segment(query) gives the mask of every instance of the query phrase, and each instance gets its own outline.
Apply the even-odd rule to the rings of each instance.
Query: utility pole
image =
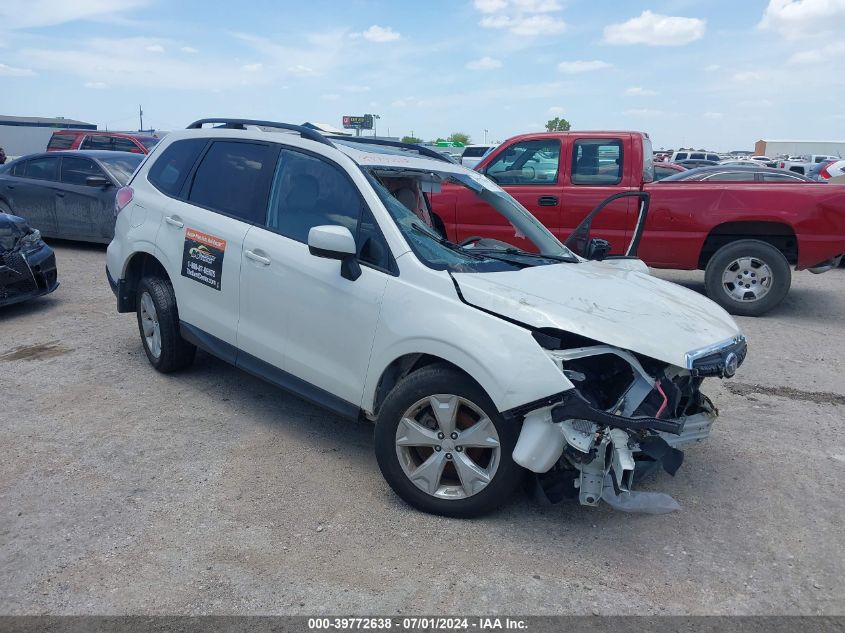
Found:
[[[140,122],[139,131],[143,132],[142,131],[144,130],[143,125],[143,112],[142,107],[143,106],[139,105],[139,120]]]
[[[373,114],[374,132],[373,137],[378,136],[377,133],[377,122],[380,118],[380,116],[376,114]]]
[[[484,140],[485,146],[487,143],[487,139],[488,129],[485,128],[484,131]]]

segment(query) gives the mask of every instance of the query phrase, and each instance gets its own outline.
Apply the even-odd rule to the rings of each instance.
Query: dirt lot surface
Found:
[[[682,505],[682,511],[662,516],[633,515],[573,505],[543,506],[522,494],[494,515],[468,522],[423,515],[402,504],[382,479],[373,454],[371,425],[346,422],[201,353],[190,371],[166,377],[152,370],[143,354],[134,315],[118,315],[104,275],[105,247],[57,244],[61,287],[51,296],[0,311],[0,614],[294,614],[298,613],[649,614],[845,614],[845,269],[819,275],[797,273],[787,302],[764,319],[739,319],[750,341],[750,357],[733,381],[710,380],[706,390],[723,414],[708,441],[687,449],[685,462],[675,478],[661,473],[644,482],[643,488],[668,492]],[[663,273],[658,274],[701,291],[702,273]]]

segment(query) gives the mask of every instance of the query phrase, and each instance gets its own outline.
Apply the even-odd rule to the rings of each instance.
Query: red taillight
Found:
[[[134,190],[128,186],[124,186],[117,191],[115,202],[115,217],[132,201],[134,194]]]
[[[830,179],[833,176],[828,172],[828,168],[837,161],[832,161],[827,163],[820,169],[819,174],[820,177],[826,180]]]
[[[781,169],[785,168],[785,162],[780,162],[780,165],[779,165]]]

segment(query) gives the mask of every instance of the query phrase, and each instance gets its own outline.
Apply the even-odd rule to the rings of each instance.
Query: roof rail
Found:
[[[332,135],[328,135],[324,138],[345,142],[387,146],[392,147],[415,151],[424,156],[449,163],[456,164],[456,161],[434,150],[420,145],[400,142],[369,137],[352,137]]]
[[[201,129],[204,124],[222,124],[221,128],[232,129],[246,129],[246,125],[275,128],[287,130],[299,133],[301,137],[323,144],[334,146],[332,142],[315,130],[303,126],[278,122],[259,120],[227,118],[206,118],[195,121],[188,126],[187,129]]]

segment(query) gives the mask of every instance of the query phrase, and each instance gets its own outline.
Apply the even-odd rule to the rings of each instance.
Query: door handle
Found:
[[[7,184],[6,187],[11,190],[15,189],[15,185],[9,184]]]
[[[62,198],[65,197],[65,193],[61,192],[55,192],[56,197]]]
[[[265,266],[270,266],[271,262],[270,258],[260,255],[250,250],[245,250],[244,253],[247,258],[260,263]]]
[[[172,226],[179,228],[184,228],[184,223],[177,218],[172,216],[166,216],[165,221]]]
[[[540,196],[538,199],[538,204],[541,206],[556,206],[559,202],[559,198],[555,196]]]

